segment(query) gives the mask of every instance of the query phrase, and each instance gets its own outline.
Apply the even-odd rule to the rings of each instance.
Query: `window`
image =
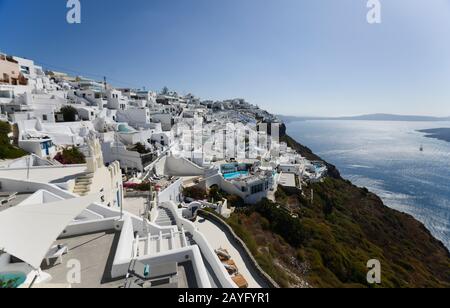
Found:
[[[0,91],[0,98],[12,98],[11,92],[10,91],[2,90],[4,91]]]
[[[47,115],[42,115],[42,117],[43,121],[47,121],[48,119]]]
[[[30,68],[25,66],[21,66],[21,72],[24,74],[30,74]]]
[[[260,192],[264,191],[264,184],[257,184],[259,185],[252,186],[251,190],[251,194],[256,194]]]

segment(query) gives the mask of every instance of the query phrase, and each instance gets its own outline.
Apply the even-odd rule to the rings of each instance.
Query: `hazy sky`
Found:
[[[348,115],[380,112],[408,114],[450,115],[450,0],[382,0],[382,24],[372,26],[366,22],[366,0],[82,0],[82,25],[69,25],[66,21],[66,0],[0,0],[0,51],[30,58],[59,70],[72,69],[88,77],[107,76],[111,83],[117,86],[145,87],[159,91],[165,85],[182,93],[192,92],[204,98],[218,99],[242,97],[275,113],[295,115]]]

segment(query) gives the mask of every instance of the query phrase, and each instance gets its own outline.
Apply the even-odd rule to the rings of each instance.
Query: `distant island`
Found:
[[[278,115],[278,117],[287,123],[296,121],[319,120],[343,120],[366,121],[402,121],[425,122],[450,121],[450,117],[439,117],[427,116],[405,115],[383,114],[370,114],[366,115],[355,116],[333,117],[310,117],[290,116]]]
[[[434,129],[429,129],[419,130],[419,132],[427,134],[425,136],[429,138],[432,138],[441,140],[445,141],[450,142],[450,128],[438,128]]]

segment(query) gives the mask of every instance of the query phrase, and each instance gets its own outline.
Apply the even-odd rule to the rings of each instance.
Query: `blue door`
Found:
[[[50,154],[49,148],[51,147],[51,143],[48,141],[44,143],[44,148],[46,157],[47,156],[51,155]]]

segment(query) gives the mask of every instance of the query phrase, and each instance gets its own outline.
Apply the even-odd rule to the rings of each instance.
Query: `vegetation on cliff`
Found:
[[[338,170],[329,163],[330,175],[321,183],[312,184],[305,188],[303,195],[300,191],[293,193],[279,189],[276,204],[266,199],[257,205],[238,210],[227,222],[246,243],[263,269],[283,287],[375,287],[367,283],[367,262],[372,259],[377,259],[381,262],[382,282],[378,287],[450,287],[450,254],[443,244],[435,239],[423,225],[412,217],[389,208],[384,205],[381,199],[364,188],[358,188],[340,177]],[[322,160],[306,148],[287,136],[283,136],[286,142],[304,156],[312,160]],[[315,191],[312,199],[311,190]]]

